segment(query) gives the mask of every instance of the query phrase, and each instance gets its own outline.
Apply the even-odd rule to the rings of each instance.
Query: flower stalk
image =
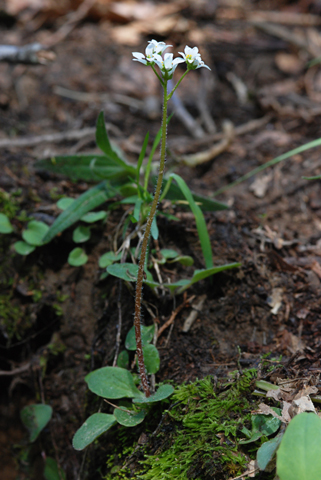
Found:
[[[157,211],[158,204],[160,199],[165,167],[166,157],[167,123],[167,114],[168,102],[172,97],[178,86],[189,71],[204,67],[209,68],[202,60],[197,47],[191,48],[186,45],[184,53],[180,52],[183,58],[177,58],[173,59],[173,54],[169,53],[165,53],[163,59],[162,54],[170,45],[152,39],[148,44],[145,50],[145,55],[139,52],[133,52],[133,60],[152,67],[164,90],[161,135],[160,160],[158,176],[153,200],[147,220],[144,234],[142,242],[136,285],[135,304],[134,323],[136,342],[136,350],[140,377],[143,390],[146,397],[150,397],[151,393],[149,386],[144,360],[143,349],[141,334],[141,311],[144,271],[149,239],[153,222]],[[173,76],[178,64],[185,62],[187,68],[175,86],[168,95],[167,83]],[[161,74],[156,71],[155,65],[157,65]]]

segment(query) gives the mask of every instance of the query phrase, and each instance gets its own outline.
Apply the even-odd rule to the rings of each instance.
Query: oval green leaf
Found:
[[[13,246],[16,252],[21,255],[27,255],[31,253],[35,250],[36,247],[29,244],[23,241],[16,241]]]
[[[159,370],[160,364],[160,360],[159,353],[157,349],[154,345],[150,344],[146,345],[143,349],[144,360],[146,369],[149,374],[154,374]]]
[[[8,217],[5,214],[1,213],[0,214],[0,233],[5,234],[7,234],[12,233],[13,229],[13,228]]]
[[[68,257],[68,262],[71,266],[75,266],[76,267],[84,265],[87,261],[88,257],[84,251],[84,250],[79,247],[77,247],[71,251]]]
[[[59,199],[56,205],[59,209],[64,211],[65,210],[69,207],[74,203],[75,199],[70,197],[66,197]]]
[[[281,480],[316,480],[320,478],[321,466],[321,420],[316,414],[304,412],[295,416],[288,425],[283,437],[279,448],[277,452],[277,474]]]
[[[115,409],[113,413],[119,423],[124,426],[129,427],[133,427],[141,423],[144,419],[147,413],[143,410],[139,411],[141,412],[137,412],[131,411],[133,412],[129,413],[127,411],[119,409],[120,408],[115,408]]]
[[[148,344],[152,341],[154,334],[155,328],[154,324],[150,326],[147,326],[141,325],[141,333],[143,347],[144,346]],[[133,350],[132,351],[136,350],[136,348],[135,327],[133,326],[129,331],[126,337],[125,343],[125,347],[129,350]]]
[[[35,246],[39,246],[43,245],[43,239],[49,229],[48,225],[43,222],[42,222],[34,220],[28,223],[28,227],[22,234],[23,239],[29,244]]]
[[[120,352],[117,359],[117,366],[122,368],[127,369],[129,364],[129,355],[127,351],[128,350],[124,350]]]
[[[43,475],[45,480],[66,480],[66,476],[64,472],[58,465],[56,461],[56,460],[51,457],[46,457],[45,465]]]
[[[89,389],[94,393],[104,398],[112,399],[116,399],[125,397],[130,398],[137,396],[138,397],[142,395],[142,394],[137,388],[134,383],[133,377],[129,371],[125,369],[117,367],[103,367],[88,374],[85,378]]]
[[[108,252],[107,252],[100,257],[98,263],[100,268],[105,268],[117,261],[121,259],[122,253],[120,253],[117,255],[112,251]]]
[[[95,413],[88,418],[84,423],[76,432],[73,438],[73,447],[77,450],[82,450],[95,440],[98,437],[109,429],[116,423],[116,419],[113,415],[102,413]]]
[[[37,438],[40,433],[50,420],[52,415],[52,410],[51,406],[43,404],[33,404],[25,407],[21,410],[20,414],[21,420],[29,432],[30,438],[30,442],[34,442]]]
[[[147,398],[148,397],[142,396],[137,398],[137,397],[133,398],[133,402],[141,404],[150,403],[161,401],[167,398],[174,392],[174,388],[170,385],[163,385],[159,387],[159,388],[156,392],[156,393]]]
[[[107,267],[107,272],[112,275],[127,281],[135,282],[137,278],[138,269],[138,265],[135,265],[131,263],[124,263],[120,264],[114,264]]]
[[[98,221],[103,220],[107,217],[108,213],[107,212],[102,210],[103,211],[93,212],[89,212],[82,216],[81,219],[83,221],[87,223],[93,223]]]
[[[257,452],[257,462],[259,469],[264,471],[273,458],[277,449],[279,446],[283,436],[283,434],[280,434],[271,440],[266,442],[262,445],[261,446]]]
[[[79,225],[73,232],[73,241],[76,243],[83,243],[89,240],[91,235],[91,231],[90,228],[82,225]]]

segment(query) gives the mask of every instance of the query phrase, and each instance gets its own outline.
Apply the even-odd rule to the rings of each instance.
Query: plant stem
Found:
[[[167,89],[167,81],[163,81],[164,94],[162,124],[162,131],[159,172],[154,197],[146,224],[141,250],[136,286],[134,323],[136,342],[136,349],[138,361],[139,373],[145,396],[148,397],[151,395],[145,368],[141,335],[141,315],[142,293],[145,262],[149,238],[150,236],[152,224],[156,213],[161,191],[165,166],[166,154],[167,117],[167,106],[168,102]]]

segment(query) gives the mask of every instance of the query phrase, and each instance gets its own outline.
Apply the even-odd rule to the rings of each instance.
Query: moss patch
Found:
[[[185,479],[204,480],[211,479],[222,480],[239,475],[243,472],[249,459],[238,446],[238,432],[249,419],[254,403],[251,397],[251,386],[256,375],[256,369],[246,371],[240,376],[234,374],[228,383],[215,385],[211,376],[194,383],[178,387],[171,399],[173,406],[168,412],[167,418],[161,426],[157,434],[151,437],[145,447],[136,447],[130,462],[127,458],[123,464],[126,468],[113,468],[109,459],[110,474],[105,477],[106,480],[112,479],[116,480],[133,478],[143,480],[154,480]],[[128,476],[128,466],[132,466],[131,472]],[[136,462],[133,461],[136,455]]]

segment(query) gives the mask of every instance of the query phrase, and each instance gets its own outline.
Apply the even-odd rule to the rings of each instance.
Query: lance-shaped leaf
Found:
[[[77,221],[85,214],[105,202],[116,194],[115,190],[106,180],[88,190],[77,198],[70,206],[59,215],[42,240],[44,244],[49,242],[57,235],[72,225]]]

